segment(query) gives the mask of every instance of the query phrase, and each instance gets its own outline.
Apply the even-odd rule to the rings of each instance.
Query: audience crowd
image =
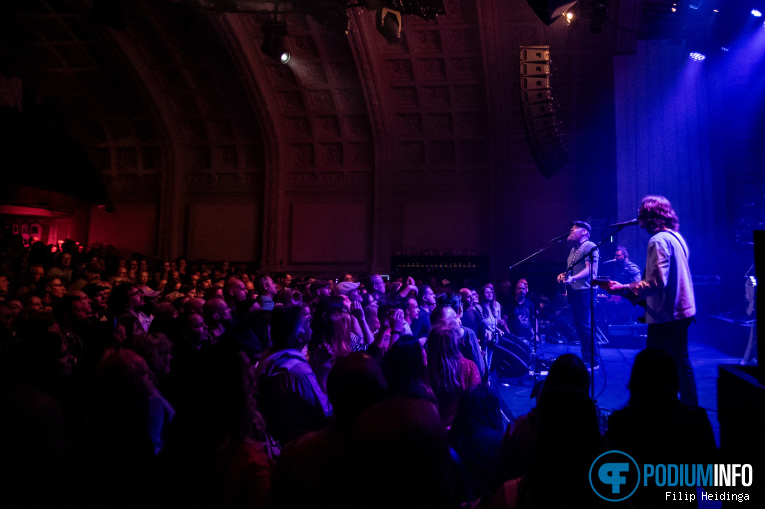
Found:
[[[639,372],[632,377],[630,405],[615,415],[614,434],[603,433],[588,391],[589,375],[580,358],[565,354],[554,363],[534,410],[517,419],[502,410],[497,392],[489,383],[488,345],[498,333],[530,339],[527,281],[455,288],[447,281],[386,280],[378,274],[328,280],[252,271],[247,266],[198,260],[155,260],[137,253],[123,259],[109,246],[95,245],[87,250],[68,240],[57,252],[39,242],[28,248],[11,241],[0,246],[0,453],[4,473],[0,486],[4,507],[194,507],[227,508],[370,507],[455,508],[576,507],[609,506],[590,489],[586,476],[590,463],[612,443],[627,451],[646,451],[648,441],[669,460],[689,450],[701,459],[716,448],[705,413],[679,403],[671,366],[663,371],[662,386],[645,388]],[[655,352],[641,357],[643,374],[669,361]],[[647,389],[662,395],[654,409]],[[625,506],[657,505],[640,499]]]

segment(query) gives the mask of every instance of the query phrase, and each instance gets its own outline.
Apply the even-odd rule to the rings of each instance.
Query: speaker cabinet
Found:
[[[545,177],[549,178],[564,166],[569,160],[563,140],[561,129],[561,123],[556,116],[556,109],[553,97],[550,76],[550,55],[549,46],[522,46],[520,52],[520,75],[521,109],[523,117],[525,131],[530,149],[537,165]]]

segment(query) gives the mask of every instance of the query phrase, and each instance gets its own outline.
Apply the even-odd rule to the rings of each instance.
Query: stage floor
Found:
[[[632,349],[604,348],[600,346],[601,368],[594,371],[595,399],[598,406],[602,411],[609,412],[626,406],[629,396],[627,385],[634,358],[640,350]],[[737,364],[741,359],[728,356],[705,344],[691,341],[689,345],[689,352],[696,380],[699,401],[699,405],[706,409],[719,446],[719,425],[717,421],[717,377],[719,364]],[[531,376],[516,378],[502,378],[497,385],[499,393],[510,412],[515,416],[523,415],[531,409],[535,403],[530,397],[534,381]],[[541,343],[538,352],[540,359],[552,359],[564,353],[573,353],[580,356],[580,345],[555,344]]]
[[[594,371],[596,404],[602,412],[610,412],[625,406],[629,398],[627,385],[634,358],[640,350],[632,349],[604,348],[600,346],[602,368]],[[689,345],[689,352],[695,376],[700,407],[705,407],[719,447],[719,424],[717,418],[717,380],[719,364],[738,364],[741,359],[728,356],[705,344],[691,341]],[[505,405],[504,409],[517,417],[529,411],[536,404],[530,397],[534,382],[531,375],[519,378],[502,378],[495,384]],[[541,359],[552,359],[564,353],[580,354],[580,345],[555,344],[541,343],[538,353]],[[712,509],[721,507],[721,502],[705,501],[698,506],[704,509]],[[565,424],[561,423],[561,431],[565,430]]]

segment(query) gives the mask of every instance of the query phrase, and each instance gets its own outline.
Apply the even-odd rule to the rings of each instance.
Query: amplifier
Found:
[[[636,324],[618,325],[608,325],[608,331],[609,343],[605,345],[601,345],[601,347],[612,348],[635,349],[644,349],[647,335],[647,324],[634,323]]]

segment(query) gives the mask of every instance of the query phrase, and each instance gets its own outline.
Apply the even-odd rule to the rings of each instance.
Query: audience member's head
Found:
[[[646,348],[636,356],[629,381],[630,399],[629,405],[642,407],[651,406],[661,407],[678,401],[679,379],[675,362],[667,352],[654,348]]]
[[[363,352],[354,352],[345,357],[338,359],[334,364],[327,378],[327,393],[333,408],[333,413],[339,422],[347,423],[384,398],[387,390],[386,380],[378,363],[374,358]]]
[[[386,400],[369,409],[352,422],[349,437],[349,462],[355,466],[349,473],[348,484],[350,500],[364,500],[363,507],[373,509],[388,509],[393,507],[442,509],[450,506],[450,455],[446,429],[435,405],[425,399],[396,398]],[[374,479],[396,478],[393,482],[386,483],[386,487],[370,497],[367,480]]]
[[[465,435],[469,436],[475,433],[482,427],[501,432],[505,429],[501,413],[499,396],[487,384],[481,384],[473,388],[465,391],[459,396],[457,411],[451,426],[450,433],[456,435]]]
[[[196,313],[202,315],[203,313],[203,309],[206,304],[205,300],[200,298],[189,298],[183,302],[182,309],[181,311],[185,313]]]
[[[280,350],[291,349],[300,350],[305,346],[304,342],[306,338],[301,333],[304,326],[304,316],[302,310],[298,307],[288,307],[286,308],[276,308],[271,312],[270,335],[271,341],[275,350]]]
[[[588,394],[590,382],[590,376],[584,363],[581,358],[573,354],[562,354],[553,363],[539,393],[539,403],[542,404],[546,394],[554,389],[563,388],[579,392],[583,394]]]
[[[410,335],[404,335],[395,342],[384,355],[382,365],[388,385],[388,390],[391,397],[409,397],[426,399],[434,403],[438,403],[429,384],[426,367],[427,363],[426,352],[418,339]]]
[[[223,289],[223,297],[232,309],[240,302],[247,298],[247,290],[245,284],[240,280],[236,278],[229,278],[225,283]],[[204,298],[208,298],[206,294]]]
[[[232,312],[224,300],[219,298],[214,298],[203,303],[203,315],[209,328],[214,328],[222,325],[225,330],[232,325]]]
[[[134,336],[127,346],[144,358],[148,367],[152,374],[152,379],[155,384],[168,376],[170,372],[170,365],[172,344],[165,334],[161,333],[148,333],[146,334],[138,334]]]

